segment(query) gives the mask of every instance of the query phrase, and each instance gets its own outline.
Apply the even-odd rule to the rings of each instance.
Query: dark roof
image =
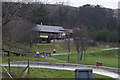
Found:
[[[73,29],[64,29],[69,33],[73,33]]]
[[[37,25],[32,29],[35,31],[48,32],[55,32],[59,33],[63,32],[64,31],[61,31],[65,29],[61,26],[54,26],[42,25]]]

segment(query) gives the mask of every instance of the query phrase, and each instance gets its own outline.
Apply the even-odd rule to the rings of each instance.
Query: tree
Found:
[[[3,10],[2,8],[3,12],[2,10],[2,20],[3,18],[2,23],[3,26],[12,20],[15,19],[16,16],[18,12],[21,8],[21,7],[20,3],[15,3],[15,4],[11,2],[4,2],[2,5]]]
[[[66,39],[67,39],[66,43],[67,43],[68,55],[67,59],[69,63],[70,57],[70,35],[71,35],[69,30],[68,30],[64,32],[66,32]]]
[[[31,20],[32,12],[32,11],[41,5],[43,3],[40,2],[36,4],[37,3],[24,3],[20,2],[22,3],[18,2],[3,2],[2,5],[2,11],[3,9],[2,14],[2,20],[3,18],[2,23],[3,26],[7,24],[9,22],[13,20],[18,20],[22,18],[22,19],[26,19],[30,21]]]
[[[103,29],[101,30],[106,29],[111,30],[112,29],[116,30],[117,27],[116,23],[117,25],[117,18],[113,17],[114,14],[112,9],[110,9],[104,8],[98,5],[92,5],[88,4],[86,5],[81,6],[83,7],[79,7],[78,14],[78,18],[79,22],[81,22],[85,24],[87,24],[85,25],[89,28],[94,27],[97,29]]]
[[[32,11],[36,9],[37,9],[37,7],[41,6],[37,3],[38,4],[34,3],[30,4],[32,3],[24,3],[16,2],[18,3],[12,2],[3,2],[2,9],[3,7],[2,16],[2,20],[3,18],[2,22],[3,28],[2,33],[3,31],[3,38],[5,43],[5,39],[7,41],[13,42],[11,43],[15,42],[24,41],[24,39],[21,40],[21,38],[27,34],[28,34],[29,30],[36,25],[32,22],[31,23],[32,19],[31,21]],[[28,35],[27,36],[28,38]]]
[[[46,9],[44,4],[41,4],[40,7],[36,8],[32,11],[32,19],[31,19],[34,23],[39,24],[41,24],[41,22],[44,24],[48,24],[49,20],[49,10],[48,12],[47,7]]]
[[[32,23],[25,20],[13,20],[9,22],[4,26],[2,32],[3,30],[3,42],[11,43],[12,45],[12,43],[23,42],[29,42],[24,39],[31,39],[29,38],[30,36],[29,35],[33,34],[29,31],[34,27],[35,27],[35,24]],[[33,37],[32,35],[31,37]]]
[[[84,60],[85,60],[85,52],[88,47],[88,37],[87,37],[87,34],[83,25],[82,26],[80,26],[80,28],[77,28],[77,27],[73,29],[73,38],[74,38],[75,49],[76,48],[78,55],[79,55],[80,50],[83,53],[84,50]],[[79,57],[79,56],[78,56]],[[81,57],[82,57],[82,56]],[[81,58],[82,59],[82,58]]]

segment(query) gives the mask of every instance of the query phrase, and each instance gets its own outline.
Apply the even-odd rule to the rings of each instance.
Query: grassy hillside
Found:
[[[84,60],[78,62],[81,63],[95,65],[96,65],[96,61],[98,61],[103,63],[103,66],[118,67],[118,50],[109,50],[103,51],[101,50],[106,48],[106,45],[100,44],[98,45],[89,47],[86,52],[86,58],[85,62]],[[67,48],[67,44],[61,43],[57,43],[53,44],[37,44],[32,46],[32,51],[47,52],[51,52],[51,54],[54,48],[55,48],[57,53],[68,53]],[[29,55],[20,57],[16,56],[11,56],[11,61],[27,61],[29,59],[31,61],[47,62],[58,62],[56,61],[50,60],[46,60],[46,59],[39,57],[41,58],[36,58],[34,57],[35,53],[32,53],[32,55],[28,56]],[[77,63],[77,56],[78,56],[75,48],[73,43],[71,43],[70,47],[71,49],[70,62],[75,63]],[[63,55],[59,56],[52,56],[52,57],[62,60],[67,60],[67,55]],[[24,45],[20,44],[15,45],[18,47],[16,48],[20,48],[24,49]],[[6,57],[2,57],[3,63],[7,62],[8,58]],[[29,52],[30,50],[30,46],[28,45],[26,45],[26,48]],[[115,47],[117,46],[110,45],[110,47]],[[6,55],[8,54],[6,53],[5,53]]]
[[[22,61],[26,61],[30,60],[28,61],[39,62],[48,62],[57,63],[57,61],[52,60],[48,60],[41,57],[36,58],[32,56],[31,57],[29,56],[11,56],[10,59],[11,62]],[[8,63],[8,57],[3,57],[2,59],[2,63]]]
[[[36,46],[33,46],[33,50],[35,51],[44,52],[51,52],[52,54],[53,49],[56,49],[56,52],[59,53],[66,53],[67,51],[65,48],[63,43],[59,44],[59,43],[55,44],[36,44]]]
[[[118,68],[118,53],[120,50],[119,48],[119,50],[115,50],[101,51],[92,53],[88,53],[87,51],[86,56],[86,60],[84,61],[83,57],[81,62],[80,60],[79,63],[89,64],[92,65],[96,65],[96,61],[104,63],[103,64],[103,66],[116,67]],[[73,63],[77,63],[77,56],[79,55],[75,54],[71,54],[70,57],[70,62]],[[52,56],[55,58],[62,60],[67,60],[67,55],[61,55],[57,56]]]
[[[50,44],[39,44],[33,45],[32,50],[33,51],[46,52],[51,52],[52,54],[53,49],[56,49],[56,52],[59,53],[68,53],[68,46],[67,45],[69,44],[65,43],[53,43],[55,44],[52,43]],[[87,50],[87,52],[96,52],[106,48],[106,44],[99,44],[95,46],[89,46]],[[70,44],[70,49],[71,53],[77,53],[76,49],[73,42]],[[116,47],[118,46],[110,45],[109,44],[110,49],[112,47]],[[28,47],[29,49],[29,46]]]
[[[38,43],[40,44],[36,44],[32,45],[31,49],[33,50],[31,51],[37,52],[35,51],[44,52],[51,52],[52,54],[53,49],[56,49],[56,52],[59,53],[68,53],[68,46],[67,45],[69,44],[65,43],[52,43],[44,44]],[[9,48],[14,48],[16,45],[16,51],[19,50],[25,53],[26,53],[32,50],[30,50],[30,45],[26,44],[28,45],[20,44],[14,44],[9,46],[11,47]],[[106,44],[99,44],[95,46],[89,46],[87,50],[87,52],[91,53],[92,52],[96,52],[106,48]],[[73,42],[71,42],[70,47],[71,54],[72,53],[77,53],[76,50],[76,49]],[[117,47],[117,45],[113,46],[115,45],[109,45],[109,47]],[[26,49],[27,52],[25,52]]]

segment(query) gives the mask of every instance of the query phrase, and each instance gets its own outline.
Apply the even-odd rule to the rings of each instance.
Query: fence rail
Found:
[[[23,48],[19,48],[8,46],[4,45],[3,44],[2,49],[0,49],[1,50],[4,52],[8,52],[12,54],[16,54],[16,56],[20,56],[19,55],[23,56],[30,53],[34,53],[35,52],[31,52],[27,50],[21,49]]]

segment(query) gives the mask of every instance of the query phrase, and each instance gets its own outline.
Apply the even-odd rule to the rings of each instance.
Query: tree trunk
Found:
[[[70,53],[70,49],[68,49],[68,61],[69,63]]]
[[[70,35],[68,35],[68,61],[69,63],[70,53]]]
[[[78,58],[79,54],[79,49],[77,49],[78,56],[77,57],[77,65],[79,62]]]
[[[86,59],[86,51],[84,51],[84,62]]]

